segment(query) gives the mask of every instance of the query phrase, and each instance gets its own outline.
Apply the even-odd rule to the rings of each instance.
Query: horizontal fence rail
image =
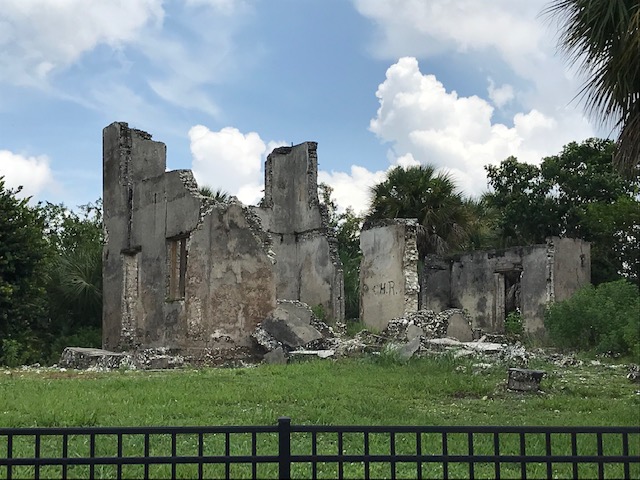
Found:
[[[340,426],[292,425],[289,418],[283,416],[274,426],[130,427],[0,428],[0,478],[372,478],[591,478],[640,478],[640,427],[408,426]]]

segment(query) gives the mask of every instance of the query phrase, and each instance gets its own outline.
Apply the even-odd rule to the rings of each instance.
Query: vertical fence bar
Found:
[[[95,463],[93,459],[95,458],[95,434],[91,432],[90,437],[90,456],[91,460],[90,467],[90,478],[95,478]]]
[[[122,469],[123,447],[123,435],[121,432],[117,434],[117,456],[118,460],[120,460],[117,465],[117,471],[116,475],[118,480],[122,479]]]
[[[7,459],[10,460],[13,458],[13,434],[9,433],[7,436]],[[9,462],[7,465],[7,472],[6,476],[7,480],[11,480],[12,478],[12,466]]]
[[[252,433],[252,441],[251,439],[252,444],[251,448],[252,462],[252,479],[256,480],[257,478],[257,464],[256,460],[257,452],[257,434],[254,430]]]
[[[369,432],[365,430],[364,435],[364,450],[365,460],[364,464],[365,474],[365,480],[369,480],[370,478],[370,466],[369,457],[370,453],[369,436]]]
[[[469,476],[470,480],[472,480],[475,478],[474,471],[474,462],[472,458],[471,457],[473,456],[474,452],[473,437],[473,433],[472,432],[468,432],[467,436],[468,446],[468,454],[470,458],[469,461]]]
[[[62,458],[65,459],[68,457],[68,436],[66,433],[62,435]],[[67,473],[68,467],[66,463],[62,466],[62,479],[65,480],[67,479]]]
[[[598,461],[598,474],[599,478],[604,478],[604,463],[602,459],[603,453],[603,437],[601,431],[596,434],[597,438],[597,455],[600,457]]]
[[[149,437],[149,433],[145,433],[147,434],[144,434],[144,452],[145,460],[147,460],[144,464],[144,476],[145,478],[149,478],[149,464],[148,460],[150,452]]]
[[[526,454],[526,440],[524,432],[520,432],[519,436],[520,444],[520,455],[524,457]],[[527,463],[525,458],[521,462],[521,479],[526,480],[527,476]]]
[[[579,478],[578,473],[578,462],[576,458],[578,454],[577,443],[577,436],[576,432],[571,432],[571,455],[575,458],[572,462],[572,470],[573,478],[576,480]]]
[[[41,439],[40,434],[35,434],[34,437],[35,445],[35,449],[34,456],[36,459],[40,459],[41,447]],[[40,476],[40,466],[41,465],[37,464],[34,467],[34,479],[39,480]]]
[[[417,432],[416,435],[416,455],[421,456],[422,454],[422,445],[421,441],[422,439],[421,432]],[[422,480],[422,461],[419,459],[417,462],[417,474],[416,476],[417,480]]]
[[[395,436],[395,432],[390,432],[390,466],[391,480],[396,480],[396,459]]]
[[[227,479],[231,479],[230,470],[231,461],[230,456],[230,434],[229,432],[225,432],[225,477]]]
[[[622,437],[623,455],[627,459],[624,463],[624,476],[625,480],[631,479],[630,474],[629,451],[628,434],[623,432]]]
[[[338,478],[343,480],[344,476],[344,466],[342,458],[344,449],[343,442],[343,432],[341,431],[339,432],[338,433],[338,454],[339,458],[338,463]]]
[[[172,478],[177,478],[177,466],[176,462],[177,450],[177,433],[175,430],[171,435],[171,451],[172,461],[171,466],[172,474]]]
[[[278,434],[279,444],[278,448],[279,464],[279,478],[283,480],[290,480],[291,474],[291,419],[288,417],[280,417],[278,420]]]
[[[198,455],[199,459],[198,466],[198,479],[201,480],[204,478],[204,474],[203,469],[204,464],[203,460],[204,454],[204,435],[201,431],[198,434]],[[252,450],[252,455],[256,456],[255,455]],[[255,436],[255,431],[254,434]],[[254,477],[255,479],[255,474]]]
[[[443,460],[443,479],[446,479],[445,480],[449,478],[448,465],[448,449],[447,434],[446,432],[442,432],[442,453],[445,458]]]
[[[317,454],[317,432],[313,431],[312,434],[312,456],[315,457]],[[317,479],[317,461],[314,457],[312,464],[312,478],[313,480]]]
[[[495,480],[499,480],[501,476],[501,463],[499,459],[500,453],[500,446],[499,433],[495,431],[493,435],[494,451],[494,455],[496,456],[496,460],[494,466],[494,470]]]
[[[547,458],[547,478],[553,478],[552,475],[552,465],[551,458],[550,458],[552,454],[551,441],[551,433],[547,432],[545,434],[545,450]]]

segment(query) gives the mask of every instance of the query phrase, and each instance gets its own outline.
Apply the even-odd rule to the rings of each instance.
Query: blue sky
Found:
[[[547,0],[220,0],[0,0],[0,171],[9,186],[24,186],[23,194],[73,207],[101,197],[102,128],[114,121],[125,121],[168,145],[168,169],[192,168],[200,184],[223,188],[249,204],[261,198],[263,160],[275,145],[319,141],[320,180],[331,184],[340,207],[366,208],[369,186],[383,179],[386,170],[396,165],[433,164],[453,175],[464,194],[477,195],[487,188],[484,165],[497,163],[511,154],[531,163],[558,152],[569,141],[579,141],[598,132],[574,99],[582,83],[555,52],[555,25],[539,15]]]

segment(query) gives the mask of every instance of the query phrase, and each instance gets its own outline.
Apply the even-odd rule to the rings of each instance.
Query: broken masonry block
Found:
[[[516,368],[509,368],[508,373],[508,381],[507,388],[512,390],[528,392],[538,391],[540,386],[541,381],[546,372],[539,370],[535,370]]]

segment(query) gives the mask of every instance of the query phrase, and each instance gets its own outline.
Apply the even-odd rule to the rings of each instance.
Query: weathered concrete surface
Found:
[[[285,364],[288,362],[288,358],[284,349],[280,346],[273,350],[266,353],[263,357],[264,363],[271,364]]]
[[[545,372],[540,370],[534,370],[515,368],[510,368],[508,371],[508,379],[507,388],[513,390],[528,392],[539,390],[540,384]]]
[[[130,367],[134,364],[130,355],[125,353],[113,352],[101,349],[94,348],[72,347],[67,347],[64,350],[58,363],[60,367],[65,368],[86,369],[90,368],[107,369],[117,369],[123,367]]]
[[[407,360],[411,358],[419,349],[421,345],[421,340],[419,336],[417,336],[409,341],[409,342],[401,346],[398,350],[398,356],[400,360]]]
[[[446,334],[447,337],[456,339],[463,342],[471,342],[473,339],[473,334],[470,321],[460,313],[455,313],[449,316]]]
[[[417,270],[418,256],[416,242],[416,219],[391,219],[365,223],[360,235],[360,247],[363,255],[360,267],[360,320],[369,327],[378,330],[383,330],[391,319],[402,316],[408,313],[417,311],[419,288]]]
[[[130,369],[142,369],[147,370],[180,368],[185,364],[185,359],[181,355],[169,352],[165,349],[147,349],[134,352],[114,352],[96,348],[66,347],[58,363],[58,367],[65,368],[99,370]]]
[[[449,322],[451,318],[461,317],[458,321],[469,324],[470,320],[463,310],[455,309],[450,309],[437,313],[430,310],[420,310],[416,312],[412,312],[400,317],[395,318],[389,321],[386,328],[381,333],[382,336],[389,339],[400,342],[409,341],[416,337],[422,337],[426,339],[446,337],[449,330]]]
[[[425,266],[422,277],[421,294],[423,308],[437,310],[446,306],[466,310],[473,320],[472,328],[488,332],[503,332],[505,317],[512,311],[521,311],[525,330],[530,333],[542,332],[544,328],[543,320],[545,308],[553,301],[567,298],[579,288],[590,282],[590,244],[581,240],[550,237],[545,244],[499,250],[477,251],[445,259],[429,256],[425,260]]]
[[[322,334],[309,323],[304,320],[292,315],[281,307],[277,307],[261,324],[262,328],[278,341],[289,347],[294,348],[300,347],[322,338]]]
[[[337,251],[337,244],[330,231],[326,209],[319,201],[317,179],[317,143],[306,142],[296,146],[276,148],[268,157],[265,166],[265,196],[260,206],[254,209],[264,227],[273,237],[273,250],[276,256],[275,271],[277,284],[276,289],[278,299],[299,300],[313,307],[321,305],[330,322],[341,322],[344,318],[344,291],[342,267]]]
[[[201,195],[191,172],[187,170],[166,172],[166,149],[163,143],[152,141],[150,134],[129,128],[126,123],[114,123],[104,129],[103,190],[106,242],[103,254],[103,348],[117,351],[161,347],[180,349],[204,349],[233,348],[250,345],[249,335],[276,305],[275,283],[269,237],[261,227],[259,219],[239,202],[219,203]]]

